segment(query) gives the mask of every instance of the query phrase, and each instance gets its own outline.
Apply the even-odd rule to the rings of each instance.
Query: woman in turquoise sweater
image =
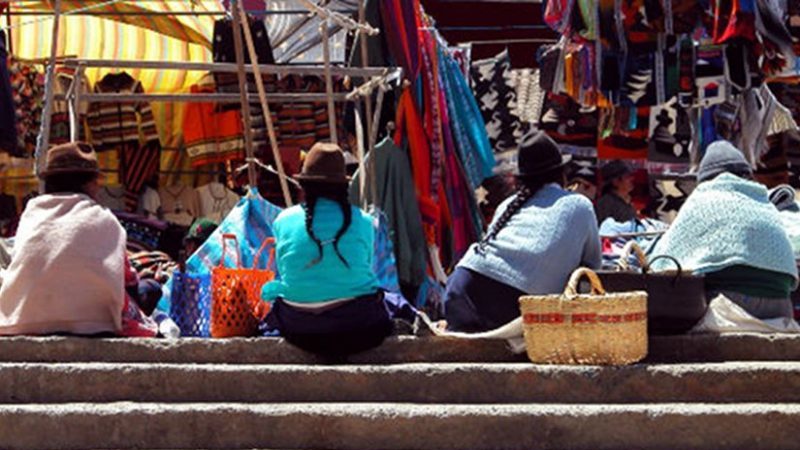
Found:
[[[268,325],[277,330],[290,342],[309,351],[334,356],[347,355],[379,345],[392,329],[392,322],[373,269],[375,231],[372,217],[348,202],[348,183],[343,152],[338,146],[331,144],[316,144],[307,155],[302,172],[296,178],[300,183],[304,193],[304,203],[287,209],[278,216],[273,226],[276,242],[276,259],[280,279],[266,284],[262,291],[262,298],[273,303],[267,320]]]

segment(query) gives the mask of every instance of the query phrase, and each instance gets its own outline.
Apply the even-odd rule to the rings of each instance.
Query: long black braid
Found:
[[[348,191],[346,185],[341,185],[323,184],[308,182],[303,182],[302,186],[305,196],[305,200],[302,206],[305,212],[305,226],[307,232],[318,248],[319,256],[308,264],[309,267],[319,263],[323,257],[323,247],[324,243],[316,236],[313,229],[314,212],[318,198],[326,198],[335,201],[341,208],[344,218],[343,223],[332,242],[335,252],[342,263],[349,268],[349,264],[341,253],[338,247],[339,241],[348,229],[352,221],[352,214],[351,205],[348,198]]]
[[[479,243],[477,248],[480,253],[484,252],[486,247],[491,240],[494,239],[510,220],[527,202],[531,198],[543,187],[547,184],[554,183],[564,184],[564,171],[562,167],[533,178],[531,177],[517,177],[517,188],[514,199],[510,202],[502,214],[492,225],[484,237]]]

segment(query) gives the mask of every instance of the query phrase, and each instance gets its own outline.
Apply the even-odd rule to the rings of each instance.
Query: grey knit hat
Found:
[[[731,173],[735,175],[752,178],[752,169],[741,151],[734,147],[730,142],[721,140],[713,143],[709,145],[704,156],[701,161],[697,173],[697,181],[702,182],[710,180],[725,172]]]

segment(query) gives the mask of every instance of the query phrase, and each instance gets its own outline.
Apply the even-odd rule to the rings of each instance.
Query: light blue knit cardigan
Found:
[[[654,247],[651,258],[661,255],[667,255],[676,258],[684,268],[698,274],[711,273],[735,265],[743,265],[786,274],[798,279],[798,273],[790,241],[781,225],[777,209],[769,202],[767,189],[763,186],[728,173],[724,173],[712,181],[701,183],[689,197],[670,228]],[[653,264],[653,270],[668,270],[675,267],[673,263],[661,259]]]

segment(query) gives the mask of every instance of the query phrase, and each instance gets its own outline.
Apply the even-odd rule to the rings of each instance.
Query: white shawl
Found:
[[[65,333],[90,334],[105,332],[118,332],[122,329],[121,318],[125,298],[124,275],[126,233],[112,213],[84,194],[55,194],[40,196],[30,201],[20,219],[13,258],[0,287],[0,335]]]

